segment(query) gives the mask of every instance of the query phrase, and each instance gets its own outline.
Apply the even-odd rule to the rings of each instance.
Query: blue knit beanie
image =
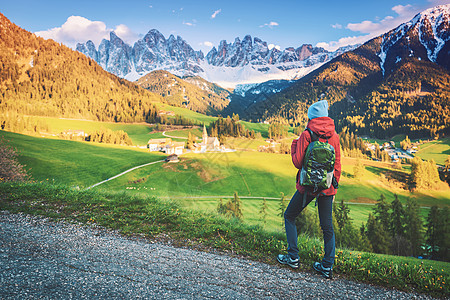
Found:
[[[315,118],[322,117],[328,117],[328,104],[327,100],[321,100],[311,105],[308,109],[308,118],[311,120]]]

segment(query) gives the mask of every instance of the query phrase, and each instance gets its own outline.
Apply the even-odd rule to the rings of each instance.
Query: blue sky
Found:
[[[409,20],[418,12],[437,5],[450,3],[450,0],[379,0],[375,1],[353,0],[330,1],[298,0],[247,1],[243,0],[211,1],[152,0],[124,1],[83,0],[73,1],[49,0],[12,0],[1,3],[0,12],[16,24],[25,29],[47,38],[52,38],[73,48],[77,42],[84,42],[90,38],[98,46],[101,39],[109,36],[109,32],[113,30],[131,45],[138,39],[142,37],[151,29],[158,29],[167,39],[170,34],[182,36],[195,50],[201,50],[206,54],[213,46],[217,46],[222,38],[232,43],[236,37],[243,38],[246,34],[260,38],[268,43],[283,49],[290,46],[297,47],[306,43],[332,50],[340,46],[364,42]]]

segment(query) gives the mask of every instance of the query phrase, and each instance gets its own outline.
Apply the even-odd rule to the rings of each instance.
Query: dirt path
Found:
[[[162,135],[166,137],[180,139],[188,139],[187,137],[183,137],[171,136],[166,134],[166,131],[163,131]]]
[[[134,299],[138,298],[151,299],[413,299],[427,299],[427,297],[340,279],[326,280],[318,275],[296,271],[276,265],[269,265],[248,260],[178,248],[145,240],[127,238],[101,228],[89,227],[63,223],[56,223],[41,218],[0,212],[0,299]]]
[[[123,172],[119,174],[105,180],[95,184],[87,188],[88,189],[92,188],[109,181],[119,177],[127,173],[137,169],[143,167],[154,164],[161,162],[164,162],[164,160],[160,160],[158,161],[152,162],[145,164],[134,167]]]

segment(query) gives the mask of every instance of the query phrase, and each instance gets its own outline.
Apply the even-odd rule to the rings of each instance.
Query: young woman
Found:
[[[291,150],[292,162],[297,169],[301,170],[303,165],[306,150],[313,138],[310,133],[311,130],[318,137],[318,141],[327,142],[334,147],[335,153],[334,175],[333,184],[327,189],[315,193],[299,183],[300,176],[297,176],[297,182],[296,186],[297,190],[291,200],[284,214],[285,222],[285,228],[288,245],[287,254],[277,256],[278,263],[288,265],[293,268],[298,268],[299,259],[297,241],[298,241],[297,230],[295,223],[295,219],[300,213],[313,199],[317,198],[317,202],[321,228],[323,232],[325,254],[321,262],[315,262],[313,268],[320,273],[326,278],[332,279],[332,269],[335,257],[335,239],[332,221],[333,202],[341,173],[340,148],[339,137],[335,131],[334,121],[328,117],[328,104],[326,100],[321,100],[311,105],[308,110],[308,116],[309,120],[307,127],[310,131],[307,130],[302,133],[299,138],[294,140],[291,146]]]

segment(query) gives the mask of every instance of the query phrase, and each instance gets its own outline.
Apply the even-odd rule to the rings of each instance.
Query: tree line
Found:
[[[213,122],[211,122],[208,128],[208,135],[218,137],[222,142],[225,137],[240,137],[255,138],[255,134],[254,129],[250,131],[243,126],[239,121],[239,115],[233,115],[233,117],[228,116],[226,119],[221,116],[219,116],[217,120]]]
[[[408,198],[404,206],[395,193],[392,203],[387,202],[385,197],[382,193],[375,206],[369,215],[366,223],[362,224],[360,228],[355,227],[350,216],[350,208],[342,200],[333,206],[333,224],[337,247],[341,248],[385,254],[420,257],[445,261],[450,261],[450,216],[448,207],[440,208],[436,206],[432,206],[424,223],[421,217],[419,205],[415,199]],[[320,237],[321,231],[317,210],[306,207],[296,219],[296,226],[299,233],[306,234],[313,237]],[[241,201],[236,191],[234,197],[225,203],[220,199],[217,206],[217,212],[231,218],[242,219],[243,217]],[[268,212],[268,201],[264,198],[261,202],[259,209],[260,220],[265,225],[267,220]],[[283,224],[284,212],[288,204],[288,200],[282,192],[278,209],[281,225]]]

